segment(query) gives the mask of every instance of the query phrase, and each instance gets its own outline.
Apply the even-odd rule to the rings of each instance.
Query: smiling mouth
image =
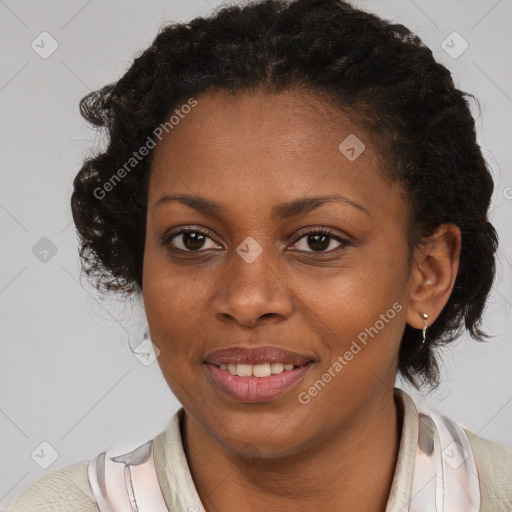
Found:
[[[271,362],[257,364],[235,363],[237,364],[229,363],[223,363],[215,364],[214,366],[230,373],[231,375],[243,377],[250,377],[263,378],[300,368],[312,362],[312,360],[302,365],[297,365],[285,363]]]
[[[208,353],[204,356],[203,364],[207,372],[208,378],[214,389],[222,392],[224,396],[239,402],[250,403],[271,401],[291,392],[318,361],[312,352],[297,352],[287,349],[270,345],[246,346],[238,345],[215,350]]]
[[[314,365],[314,361],[309,361],[299,366],[288,363],[261,363],[257,364],[231,363],[205,363],[208,374],[217,389],[221,390],[224,395],[235,401],[249,403],[266,402],[276,399],[292,390],[306,375]]]

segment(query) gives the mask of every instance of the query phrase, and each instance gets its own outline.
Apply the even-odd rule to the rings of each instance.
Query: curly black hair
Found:
[[[153,151],[134,162],[135,149],[147,147],[151,136],[176,108],[207,91],[228,91],[234,93],[259,89],[271,92],[298,90],[318,95],[349,115],[369,134],[382,162],[383,175],[391,181],[399,182],[410,207],[408,217],[409,249],[416,247],[445,222],[459,226],[462,240],[459,271],[450,298],[436,321],[427,330],[427,341],[422,348],[421,331],[406,325],[401,343],[397,370],[416,387],[425,383],[434,388],[439,382],[439,370],[434,349],[459,337],[464,326],[475,340],[484,341],[489,336],[480,329],[483,310],[494,279],[498,237],[487,216],[494,184],[476,139],[475,125],[467,99],[474,96],[456,89],[449,70],[435,60],[430,49],[404,26],[390,23],[340,0],[262,0],[242,5],[230,5],[186,23],[173,23],[162,28],[150,47],[143,51],[119,80],[85,96],[80,103],[81,116],[107,135],[107,149],[87,159],[75,178],[71,200],[72,212],[79,238],[82,270],[100,292],[115,292],[129,295],[141,292],[148,184]],[[125,168],[129,160],[134,170]]]

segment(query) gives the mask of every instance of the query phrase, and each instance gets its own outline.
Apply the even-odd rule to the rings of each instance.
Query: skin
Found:
[[[407,207],[398,185],[389,183],[379,171],[379,160],[369,137],[342,112],[312,95],[296,92],[269,94],[259,91],[230,95],[224,92],[208,92],[197,97],[198,104],[155,148],[148,193],[148,209],[143,274],[143,297],[153,343],[160,349],[159,363],[168,384],[184,408],[183,443],[196,488],[207,511],[297,511],[298,507],[311,512],[330,510],[384,511],[393,480],[401,432],[402,416],[393,399],[400,340],[406,323],[420,330],[423,326],[422,312],[428,313],[430,326],[448,300],[458,269],[461,233],[456,226],[444,225],[410,260],[406,240]],[[242,403],[227,397],[212,382],[202,361],[209,350],[234,346],[274,345],[312,356],[316,362],[300,384],[280,398],[261,403]],[[306,405],[299,403],[297,394],[308,390],[350,347],[352,342],[397,302],[403,307],[325,387]],[[328,202],[309,212],[282,220],[271,218],[272,207],[298,199],[328,195],[337,193],[360,205],[364,210],[344,202]],[[180,193],[204,197],[222,204],[227,214],[216,219],[175,201],[154,207],[163,195]],[[303,232],[323,227],[350,241],[347,246],[330,237],[319,252]],[[203,243],[192,244],[179,234],[166,247],[161,243],[165,236],[187,226],[208,231]],[[367,147],[355,161],[348,160],[337,147],[350,134],[355,134]],[[261,246],[262,254],[249,264],[235,250],[250,235]],[[189,252],[172,253],[171,247]]]

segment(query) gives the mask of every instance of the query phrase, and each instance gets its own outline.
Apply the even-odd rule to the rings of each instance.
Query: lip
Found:
[[[220,366],[221,363],[228,364],[250,364],[275,363],[292,364],[296,366],[302,366],[310,361],[317,362],[314,356],[299,353],[273,346],[263,346],[250,348],[246,348],[241,346],[235,346],[216,350],[208,353],[204,358],[204,362],[213,365]]]
[[[231,399],[247,403],[267,402],[277,398],[288,392],[292,389],[300,382],[315,363],[310,361],[296,368],[266,377],[241,377],[236,375],[232,375],[229,371],[224,370],[212,363],[205,363],[209,375],[218,388],[226,394]]]
[[[248,403],[252,403],[269,401],[277,398],[288,392],[300,382],[308,371],[318,361],[314,355],[300,353],[274,346],[267,345],[255,347],[232,346],[208,352],[203,361],[212,383],[231,399]],[[296,368],[266,377],[244,377],[233,375],[229,372],[220,368],[220,364],[249,364],[254,365],[263,363],[274,363],[293,364]]]

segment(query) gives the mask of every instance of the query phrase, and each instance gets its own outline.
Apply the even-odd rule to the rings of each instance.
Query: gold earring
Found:
[[[422,340],[422,344],[424,344],[426,339],[427,322],[428,316],[429,318],[428,314],[424,313],[422,313],[422,316],[424,320],[424,326],[422,330],[423,337]]]

